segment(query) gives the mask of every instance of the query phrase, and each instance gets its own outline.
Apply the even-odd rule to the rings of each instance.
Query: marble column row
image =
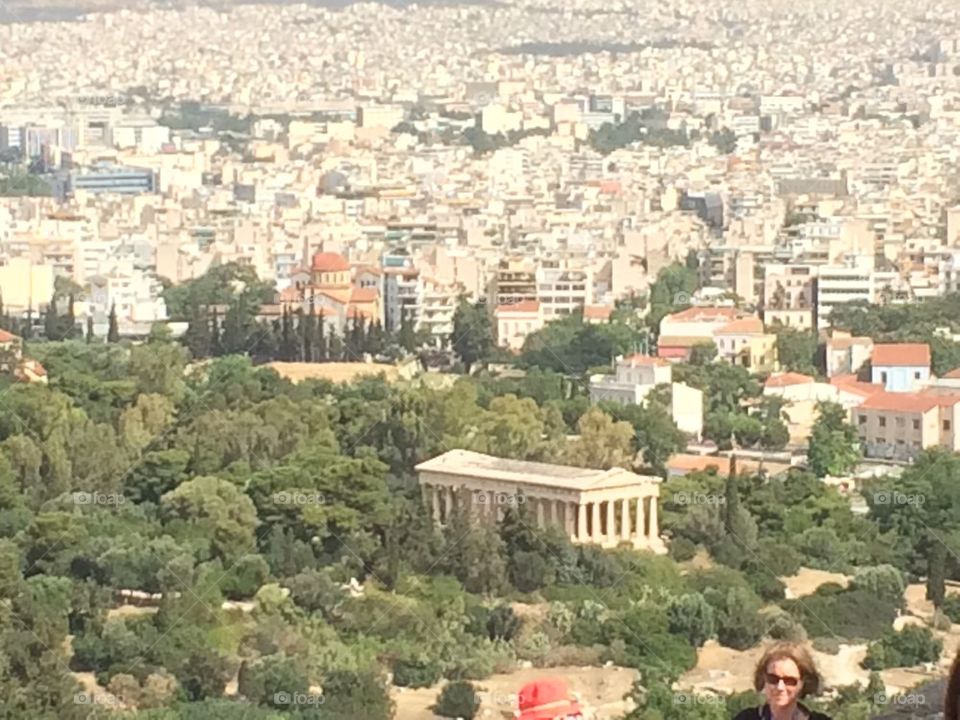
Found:
[[[659,536],[657,497],[652,495],[626,497],[578,503],[528,495],[521,496],[487,490],[457,489],[451,486],[436,484],[421,484],[425,504],[431,509],[434,522],[444,524],[450,521],[458,494],[462,497],[466,496],[472,513],[494,522],[501,520],[508,507],[527,504],[539,527],[558,526],[575,542],[614,545],[620,542],[637,543],[657,540]]]

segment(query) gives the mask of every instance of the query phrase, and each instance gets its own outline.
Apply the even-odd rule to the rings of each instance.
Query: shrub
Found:
[[[241,694],[254,703],[277,707],[283,709],[287,703],[282,699],[295,694],[307,694],[309,690],[309,680],[300,668],[302,663],[281,655],[269,655],[253,663],[244,663],[238,677],[238,688]]]
[[[951,629],[951,620],[941,609],[937,609],[934,613],[932,621],[932,625],[933,629],[944,632],[949,632]]]
[[[762,628],[758,613],[761,606],[760,599],[747,587],[733,587],[725,591],[718,589],[708,589],[704,594],[705,599],[715,608],[717,617],[717,639],[722,645],[741,650],[751,647],[760,639]]]
[[[942,612],[949,618],[952,623],[960,623],[960,595],[952,594],[954,595],[947,595],[945,598],[941,608]]]
[[[670,542],[669,551],[669,555],[675,562],[683,562],[691,560],[695,556],[697,548],[696,544],[689,539],[681,536],[674,539]]]
[[[396,660],[393,665],[393,684],[399,687],[421,688],[431,686],[441,679],[441,669],[438,663],[423,657],[407,657]]]
[[[253,597],[258,590],[268,581],[270,574],[270,568],[262,555],[256,554],[243,555],[221,580],[221,590],[227,598],[234,600],[245,600]]]
[[[888,632],[896,616],[896,608],[893,603],[861,590],[840,591],[834,594],[819,592],[801,599],[784,601],[783,607],[801,623],[811,637],[822,636],[826,631],[849,641],[878,639]]]
[[[521,621],[509,605],[499,605],[490,612],[486,623],[487,633],[490,640],[503,640],[509,642],[515,637],[521,625]]]
[[[520,660],[528,660],[538,667],[541,666],[547,654],[551,650],[548,634],[538,630],[533,632],[527,633],[521,636],[515,644],[516,648],[517,656]]]
[[[692,593],[678,597],[668,606],[667,613],[670,633],[679,634],[696,647],[702,646],[705,641],[714,635],[716,628],[714,608],[708,603],[700,593]]]
[[[454,681],[445,686],[438,696],[436,704],[431,708],[436,715],[448,718],[462,718],[466,720],[473,720],[479,708],[480,701],[472,684],[464,681]]]
[[[851,587],[855,589],[860,589],[892,602],[898,607],[902,607],[904,599],[905,584],[903,573],[892,565],[881,565],[861,568],[856,571]]]
[[[763,600],[771,602],[777,602],[783,600],[785,596],[785,584],[777,577],[764,568],[748,568],[746,577],[755,593]]]
[[[286,584],[290,591],[290,597],[296,605],[309,612],[319,612],[328,619],[334,615],[347,596],[337,583],[330,579],[327,573],[314,570],[309,570],[294,576],[288,580]]]
[[[799,623],[784,610],[778,608],[764,615],[765,635],[771,639],[795,642],[803,642],[808,637],[803,626]]]
[[[879,670],[895,667],[908,667],[938,660],[943,649],[942,642],[934,637],[932,631],[925,626],[909,625],[898,632],[891,632],[876,642],[870,644],[863,665],[866,669]]]
[[[599,645],[590,647],[571,645],[562,645],[550,649],[543,658],[541,666],[546,668],[557,667],[595,667],[603,664],[607,648]]]
[[[837,638],[831,637],[817,637],[812,640],[812,647],[819,652],[832,655],[838,654],[840,649],[840,642]]]

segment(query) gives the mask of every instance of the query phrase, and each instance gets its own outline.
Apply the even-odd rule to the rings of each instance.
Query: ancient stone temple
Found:
[[[463,450],[452,450],[416,466],[425,502],[432,510],[435,521],[443,525],[452,517],[455,503],[463,503],[473,516],[494,522],[500,520],[509,507],[523,504],[540,528],[551,524],[560,527],[574,543],[590,543],[609,548],[624,544],[662,554],[667,550],[659,534],[658,509],[661,478],[639,475],[621,468],[598,470],[551,464],[510,460]]]

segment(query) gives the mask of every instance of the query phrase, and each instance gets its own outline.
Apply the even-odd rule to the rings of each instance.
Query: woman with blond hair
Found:
[[[807,709],[799,700],[819,692],[821,679],[812,657],[805,647],[795,643],[779,642],[768,648],[756,666],[754,677],[754,688],[765,696],[766,702],[759,707],[749,708],[738,713],[734,720],[831,720],[827,715]]]

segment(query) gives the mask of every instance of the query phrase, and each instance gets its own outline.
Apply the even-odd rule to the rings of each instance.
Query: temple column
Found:
[[[622,525],[621,534],[623,540],[628,541],[631,539],[631,503],[629,498],[623,498],[621,502]]]
[[[576,538],[576,504],[565,502],[562,508],[562,513],[565,532],[569,538],[574,539]]]
[[[577,516],[576,539],[581,542],[583,542],[586,536],[587,528],[587,511],[586,504],[581,502],[577,504]]]
[[[453,511],[453,489],[449,487],[443,487],[442,490],[444,506],[444,522],[449,524]]]
[[[549,500],[550,516],[550,525],[560,526],[560,500]]]
[[[533,501],[536,505],[536,517],[537,527],[541,529],[545,528],[545,514],[544,503],[545,501],[538,498],[533,498]]]
[[[608,500],[606,509],[607,533],[608,541],[615,546],[616,543],[616,523],[615,512],[616,504],[614,500]]]
[[[650,495],[650,513],[649,534],[649,538],[651,541],[655,541],[659,539],[658,515],[658,497]]]
[[[636,498],[637,512],[637,526],[634,535],[634,539],[641,540],[646,537],[645,499],[643,496]]]
[[[434,521],[438,524],[441,522],[439,488],[435,485],[431,485],[430,490],[432,510]]]
[[[599,502],[592,502],[592,518],[590,537],[591,541],[595,543],[599,543],[602,541],[601,528],[601,519],[600,506]]]

